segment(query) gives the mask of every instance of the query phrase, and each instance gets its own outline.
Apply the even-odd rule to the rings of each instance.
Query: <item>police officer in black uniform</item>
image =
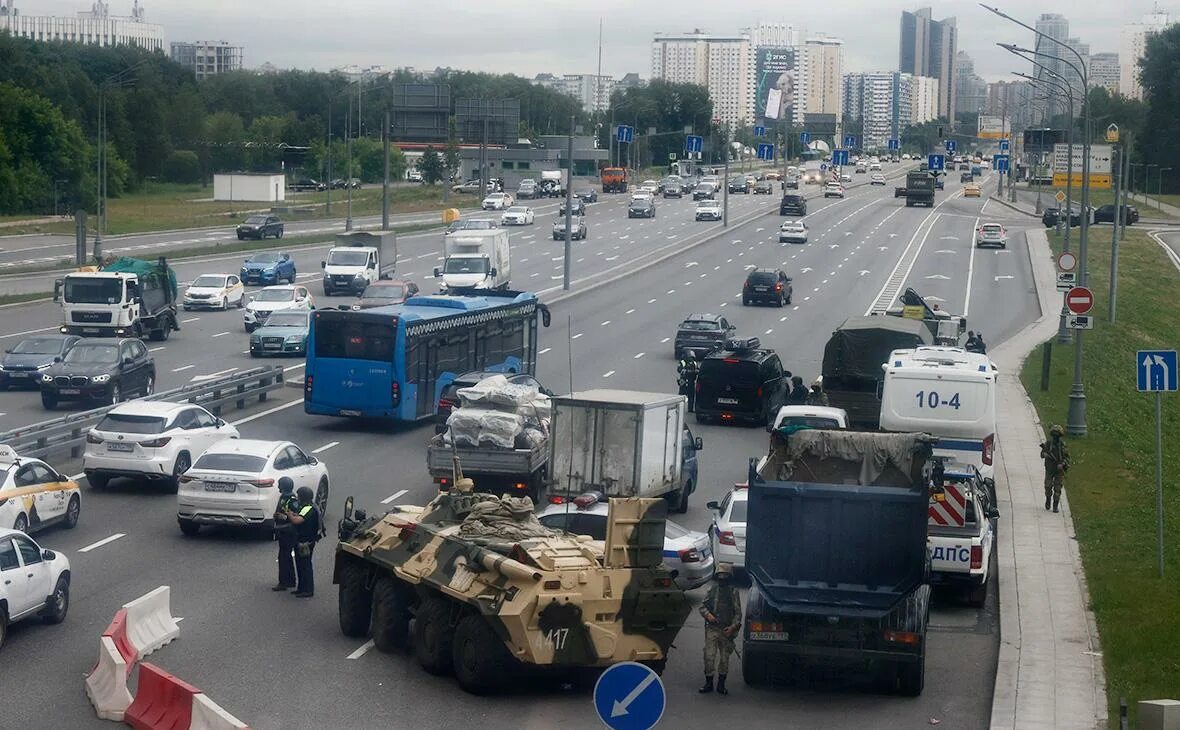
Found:
[[[314,596],[314,579],[312,557],[315,544],[321,536],[321,514],[313,502],[314,492],[310,487],[300,487],[297,492],[299,502],[297,510],[286,510],[285,515],[295,527],[295,566],[298,582],[297,589],[293,596],[307,598]]]
[[[276,537],[278,544],[278,583],[271,589],[275,591],[285,591],[296,587],[296,577],[295,564],[296,528],[287,516],[287,511],[298,512],[298,500],[293,490],[293,481],[288,477],[282,477],[277,484],[280,492],[279,502],[274,516]]]

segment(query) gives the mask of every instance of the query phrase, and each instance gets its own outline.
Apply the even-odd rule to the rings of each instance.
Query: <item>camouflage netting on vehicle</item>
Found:
[[[460,526],[459,536],[471,538],[475,537],[494,538],[510,542],[539,537],[550,537],[558,533],[542,525],[537,519],[533,511],[534,505],[530,498],[505,495],[499,498],[495,498],[474,504]]]
[[[777,445],[761,472],[763,478],[779,481],[795,481],[839,484],[917,486],[925,483],[920,467],[925,464],[935,439],[925,434],[864,432],[816,429],[799,431],[786,437],[785,442]]]

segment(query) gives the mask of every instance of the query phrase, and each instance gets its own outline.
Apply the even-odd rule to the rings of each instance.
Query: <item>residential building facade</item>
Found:
[[[986,104],[987,86],[986,82],[974,73],[974,60],[963,51],[959,51],[956,55],[955,78],[954,82],[956,86],[955,93],[956,105],[955,114],[979,114]]]
[[[844,52],[842,40],[822,35],[814,35],[805,41],[804,65],[804,113],[818,115],[832,115],[838,120],[844,116],[843,71]]]
[[[863,149],[887,149],[889,139],[900,138],[902,131],[912,124],[914,76],[886,70],[885,72],[851,73],[844,76],[844,99],[848,103],[847,116],[851,119],[858,119],[862,122],[863,138],[861,144]]]
[[[714,108],[714,117],[722,123],[734,126],[750,120],[753,108],[750,97],[752,71],[749,35],[744,34],[734,35],[713,35],[698,30],[688,34],[657,34],[652,43],[652,78],[675,82],[701,85],[707,89]]]
[[[1090,55],[1089,80],[1091,88],[1100,87],[1106,89],[1112,95],[1118,94],[1120,89],[1120,77],[1119,54],[1115,53],[1104,52]]]
[[[916,76],[932,77],[939,79],[939,92],[938,115],[952,121],[956,106],[955,70],[957,51],[957,23],[955,18],[933,20],[931,8],[924,8],[913,12],[903,11],[900,24],[899,72]]]
[[[244,47],[232,45],[225,41],[199,41],[191,43],[181,42],[171,42],[170,47],[170,55],[172,60],[192,70],[198,80],[222,73],[241,70],[243,66]]]
[[[1122,30],[1119,56],[1120,70],[1119,87],[1121,95],[1134,99],[1143,99],[1143,90],[1140,82],[1138,62],[1144,56],[1147,40],[1153,35],[1169,27],[1173,22],[1168,13],[1157,12],[1143,16],[1140,22],[1125,25]]]
[[[910,119],[911,124],[920,124],[938,119],[939,79],[931,77],[912,76],[912,99]]]
[[[128,45],[135,46],[151,51],[162,51],[164,30],[162,25],[146,22],[143,7],[135,0],[130,16],[111,16],[108,4],[99,0],[94,2],[90,11],[78,13],[75,17],[59,16],[25,15],[20,13],[15,5],[15,0],[6,0],[6,4],[0,6],[0,32],[6,31],[17,37],[38,41],[51,41],[106,46]]]
[[[609,109],[610,98],[618,83],[611,77],[588,74],[568,74],[561,76],[550,74],[538,74],[533,80],[534,84],[547,87],[578,99],[585,111],[597,112]]]

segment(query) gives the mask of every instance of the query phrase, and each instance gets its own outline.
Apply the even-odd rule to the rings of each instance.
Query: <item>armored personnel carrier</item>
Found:
[[[604,543],[548,528],[537,522],[530,498],[474,493],[472,480],[456,477],[453,488],[424,506],[397,506],[382,516],[368,518],[347,499],[335,557],[333,582],[339,585],[339,620],[345,636],[371,637],[379,651],[411,651],[425,671],[439,675],[453,673],[464,690],[481,695],[510,689],[522,679],[541,673],[568,676],[624,661],[642,662],[662,672],[668,651],[691,610],[686,595],[673,583],[673,575],[661,567],[666,502],[659,498],[611,499],[608,531]]]

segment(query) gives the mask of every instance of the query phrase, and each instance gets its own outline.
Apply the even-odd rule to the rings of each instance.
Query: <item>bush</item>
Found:
[[[177,150],[168,155],[163,165],[162,175],[165,181],[179,183],[195,183],[200,181],[201,175],[199,158],[195,152],[187,150]]]

